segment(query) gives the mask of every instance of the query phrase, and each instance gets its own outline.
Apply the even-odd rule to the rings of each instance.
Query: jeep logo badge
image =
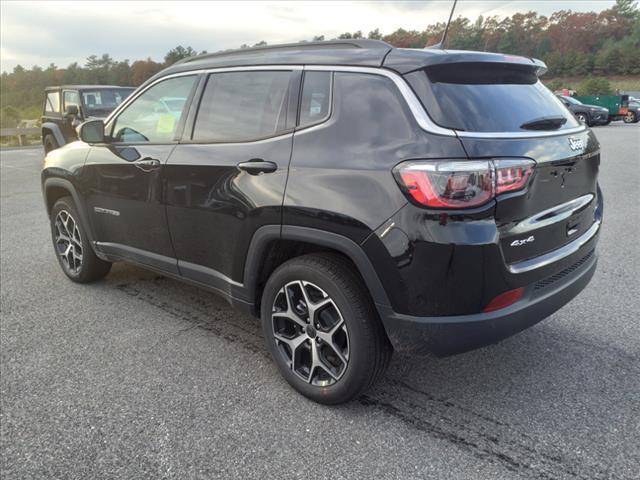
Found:
[[[568,139],[570,148],[574,151],[582,150],[584,147],[584,143],[582,139],[574,137],[569,137]]]

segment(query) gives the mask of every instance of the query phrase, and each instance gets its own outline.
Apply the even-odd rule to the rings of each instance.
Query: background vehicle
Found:
[[[129,261],[217,292],[233,305],[261,318],[265,340],[283,377],[301,393],[321,403],[341,403],[361,393],[383,374],[392,352],[455,354],[495,342],[533,325],[566,304],[589,283],[597,264],[595,251],[602,215],[602,199],[597,182],[600,153],[595,134],[568,112],[538,78],[545,64],[528,58],[482,52],[396,49],[381,41],[356,40],[285,45],[195,57],[169,67],[142,86],[104,121],[89,121],[79,126],[80,142],[47,154],[41,178],[57,258],[66,276],[79,283],[104,277],[114,261]],[[182,102],[179,118],[163,111],[171,98]]]
[[[557,96],[568,109],[583,123],[589,126],[600,125],[605,125],[610,123],[609,116],[609,112],[607,108],[601,107],[594,105],[587,105],[572,97],[559,95]]]
[[[131,87],[106,86],[92,85],[64,85],[46,88],[42,119],[42,138],[45,152],[51,151],[77,139],[75,128],[83,121],[95,118],[104,118],[119,105],[135,89]]]
[[[584,96],[576,95],[572,97],[583,103],[607,108],[609,113],[609,121],[623,120],[628,112],[628,95],[600,95]]]
[[[635,98],[630,96],[629,98],[628,109],[627,113],[623,119],[625,123],[637,123],[640,119],[640,99]]]

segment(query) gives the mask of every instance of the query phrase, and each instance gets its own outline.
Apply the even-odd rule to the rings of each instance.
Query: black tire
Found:
[[[626,115],[623,118],[624,123],[636,123],[638,122],[638,118],[635,112],[631,111],[628,111]]]
[[[351,263],[339,255],[322,253],[302,256],[288,261],[275,270],[268,280],[262,296],[261,311],[263,330],[267,345],[281,373],[290,385],[303,395],[321,404],[337,404],[349,401],[364,392],[382,376],[390,361],[392,349],[367,290]],[[310,301],[313,293],[319,301],[311,303],[311,307],[330,301],[330,305],[317,309],[317,314],[308,314],[307,322],[316,323],[317,330],[307,325],[305,331],[300,325],[278,317],[282,304],[276,309],[276,301],[286,301],[286,306],[304,284]],[[292,325],[296,331],[290,333],[292,341],[303,340],[295,350],[299,354],[300,369],[294,372],[296,363],[291,364],[291,346],[276,340],[274,331],[283,323]],[[307,380],[302,379],[300,371],[304,371],[304,358],[312,357],[314,348],[322,362],[318,365],[311,364]],[[342,317],[343,323],[336,321],[335,326],[343,325],[346,330],[338,330],[326,319]],[[339,363],[335,347],[341,340],[344,358]],[[331,345],[324,342],[328,334],[332,340]],[[339,364],[338,368],[332,369],[325,366]],[[326,374],[331,370],[338,378]],[[299,299],[305,301],[300,294]]]
[[[88,283],[102,278],[108,274],[112,264],[97,257],[92,248],[73,201],[71,197],[62,197],[53,206],[50,217],[50,221],[53,245],[56,257],[63,271],[72,281],[80,283]]]
[[[44,151],[46,155],[47,154],[51,151],[56,149],[60,147],[52,134],[46,134],[43,140]]]
[[[581,123],[583,123],[588,126],[592,126],[591,125],[590,119],[588,114],[581,112],[580,112],[576,114],[576,116]]]
[[[607,119],[603,125],[605,125],[605,126],[610,124],[612,120],[611,121],[611,117],[607,118]]]

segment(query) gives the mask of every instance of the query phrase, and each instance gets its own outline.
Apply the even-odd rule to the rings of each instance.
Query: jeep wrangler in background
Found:
[[[87,282],[107,276],[112,262],[126,261],[214,291],[236,307],[261,318],[266,343],[282,375],[300,394],[329,405],[346,401],[367,389],[383,374],[393,352],[454,354],[496,342],[539,322],[569,302],[587,285],[595,271],[603,202],[597,180],[600,161],[600,145],[589,127],[580,123],[538,79],[546,66],[538,60],[494,53],[424,49],[396,49],[381,41],[354,40],[265,47],[193,57],[165,69],[140,87],[105,120],[86,121],[78,129],[80,141],[46,155],[41,182],[57,261],[71,281]]]
[[[76,127],[84,121],[92,119],[105,118],[133,91],[133,87],[86,85],[65,85],[61,86],[46,87],[42,119],[42,138],[45,154],[68,143],[77,140]]]

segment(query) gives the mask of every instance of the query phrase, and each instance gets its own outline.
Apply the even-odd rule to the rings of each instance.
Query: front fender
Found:
[[[43,183],[42,187],[44,200],[48,215],[50,215],[50,207],[50,199],[56,197],[60,198],[60,193],[64,190],[72,197],[84,231],[87,232],[87,236],[93,248],[95,237],[91,228],[91,224],[88,217],[84,202],[72,182],[64,178],[52,177],[48,178],[43,178]]]
[[[61,129],[58,124],[51,122],[46,122],[41,125],[42,130],[42,134],[43,142],[47,130],[52,133],[59,147],[61,147],[67,143]]]

